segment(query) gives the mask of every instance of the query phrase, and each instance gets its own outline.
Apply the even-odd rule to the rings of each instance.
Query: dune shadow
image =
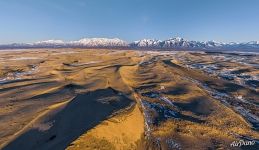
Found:
[[[240,85],[233,83],[226,83],[223,85],[223,89],[216,89],[220,92],[225,92],[223,93],[233,92],[237,92],[239,90],[244,89],[244,87]]]
[[[56,91],[48,92],[50,93],[45,93],[37,95],[30,97],[30,99],[49,99],[54,96],[57,95],[61,95],[65,93],[74,93],[75,90],[80,89],[84,89],[84,87],[79,85],[70,83],[71,84],[68,84],[60,88]]]
[[[135,89],[135,91],[139,91],[144,90],[156,88],[158,86],[155,84],[144,84],[140,86]]]
[[[233,83],[229,82],[225,83],[222,85],[218,85],[215,83],[211,81],[205,81],[205,84],[211,88],[217,90],[217,91],[222,93],[237,92],[239,90],[243,89],[245,88],[241,85],[240,85]]]
[[[16,88],[22,88],[26,87],[35,86],[43,84],[47,85],[45,84],[55,84],[55,82],[51,81],[44,81],[46,82],[33,83],[29,83],[25,85],[18,85],[5,88],[1,88],[0,91],[0,93],[15,89]],[[33,80],[28,80],[28,81],[32,81]],[[32,79],[34,80],[36,79]],[[13,83],[15,83],[14,81]]]
[[[240,69],[236,70],[229,72],[232,74],[239,74],[243,73],[250,72],[250,69]]]
[[[28,150],[33,149],[64,149],[71,143],[88,130],[99,124],[102,121],[106,119],[115,112],[128,106],[133,101],[116,90],[111,88],[97,90],[84,94],[78,95],[71,101],[60,111],[55,111],[44,116],[40,118],[38,128],[32,128],[27,131],[18,137],[3,148],[3,150],[9,150],[24,149]],[[49,129],[40,129],[39,127],[45,127],[49,125]]]
[[[256,88],[258,88],[259,86],[259,80],[247,80],[245,83],[249,86]]]
[[[199,123],[204,123],[205,121],[198,118],[192,117],[194,116],[185,115],[178,111],[173,108],[172,109],[169,105],[165,105],[158,103],[152,102],[145,100],[143,100],[143,102],[144,106],[148,109],[149,113],[149,114],[151,118],[147,119],[149,120],[149,123],[151,123],[156,126],[158,126],[163,122],[167,121],[169,119],[179,119],[192,122]]]
[[[163,60],[164,63],[169,66],[180,69],[180,68],[184,68],[172,62],[170,61],[172,60]]]
[[[205,115],[205,116],[210,114],[213,110],[212,108],[212,104],[209,99],[208,99],[205,97],[197,97],[192,99],[191,99],[189,103],[183,103],[175,102],[174,104],[182,110],[187,111],[189,111],[197,115]]]
[[[187,89],[188,88],[184,86],[186,85],[178,85],[174,87],[172,87],[168,90],[162,93],[172,95],[179,95],[186,94],[190,91]]]
[[[14,83],[18,83],[25,82],[39,80],[37,79],[15,79],[17,80],[4,81],[1,83],[0,81],[0,85],[10,84]]]

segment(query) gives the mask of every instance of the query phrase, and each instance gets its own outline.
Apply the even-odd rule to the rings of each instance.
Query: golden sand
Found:
[[[209,64],[216,63],[220,65],[236,68],[240,67],[249,71],[249,75],[256,75],[259,71],[250,66],[229,61],[212,62],[212,56],[205,54],[186,52],[178,52],[174,54],[125,50],[97,50],[75,49],[39,49],[35,50],[9,51],[0,52],[1,59],[0,66],[0,149],[97,149],[114,149],[118,150],[131,149],[229,149],[232,141],[247,137],[253,139],[258,139],[259,135],[249,120],[237,111],[236,107],[241,106],[258,117],[258,97],[256,89],[241,86],[234,82],[225,80],[205,73],[201,70],[188,68],[182,58],[188,59],[196,63],[202,61]],[[232,99],[227,99],[228,105],[220,98],[215,97],[205,88],[210,88],[229,95]],[[248,101],[244,101],[233,98],[238,96]]]

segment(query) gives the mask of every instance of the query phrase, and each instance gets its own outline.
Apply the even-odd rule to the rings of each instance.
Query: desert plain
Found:
[[[259,149],[259,98],[258,94],[259,76],[259,55],[252,53],[234,53],[191,51],[155,51],[133,50],[83,49],[65,49],[38,49],[16,50],[0,50],[0,149],[7,150],[16,150],[20,149],[29,150],[41,149],[96,150],[102,149],[107,150],[128,150],[160,149],[164,150],[171,149],[193,150],[206,149]],[[230,146],[235,141],[253,141],[254,145],[240,146]]]

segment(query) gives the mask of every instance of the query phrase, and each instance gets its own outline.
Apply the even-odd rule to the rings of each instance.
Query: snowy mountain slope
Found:
[[[77,41],[72,41],[68,43],[69,45],[74,46],[78,46],[95,47],[117,47],[115,46],[121,47],[128,46],[126,42],[120,39],[116,38],[111,39],[105,38],[83,38],[85,39],[81,39]]]
[[[206,42],[198,41],[191,41],[178,37],[174,37],[176,38],[171,38],[166,40],[148,39],[144,39],[130,43],[127,43],[127,42],[117,38],[84,38],[77,41],[71,41],[65,42],[61,40],[51,40],[41,41],[33,43],[16,43],[10,44],[0,45],[0,48],[4,49],[5,48],[46,48],[69,47],[80,47],[85,48],[89,47],[94,48],[94,47],[99,48],[111,47],[118,48],[122,47],[129,48],[135,48],[140,49],[144,48],[163,49],[184,49],[188,50],[195,49],[200,49],[211,50],[215,49],[220,50],[218,49],[227,50],[236,50],[241,49],[250,50],[250,49],[254,50],[259,51],[259,41],[255,41],[239,43],[232,42],[228,43],[225,43],[213,41],[204,41]]]
[[[230,42],[232,43],[225,43],[213,41],[208,41],[204,42],[198,41],[189,41],[185,39],[178,37],[174,38],[171,38],[163,41],[159,40],[149,39],[145,39],[137,41],[134,42],[130,44],[130,47],[139,48],[159,48],[164,49],[162,48],[169,49],[209,49],[207,50],[214,49],[258,49],[259,51],[259,41],[255,41],[240,43]]]

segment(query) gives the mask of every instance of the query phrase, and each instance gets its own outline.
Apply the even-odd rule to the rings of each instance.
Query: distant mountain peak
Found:
[[[65,42],[61,40],[45,40],[43,41],[39,41],[34,43],[30,43],[33,45],[60,45],[65,44]]]
[[[17,43],[1,45],[0,46],[1,49],[12,48],[43,48],[72,47],[70,48],[76,47],[80,47],[85,48],[89,47],[94,48],[99,48],[112,47],[117,48],[121,47],[141,49],[141,48],[162,49],[179,49],[192,50],[196,49],[209,50],[230,50],[251,49],[259,51],[259,41],[254,41],[238,43],[234,42],[225,43],[212,40],[206,41],[192,41],[179,37],[173,37],[165,40],[151,39],[144,39],[132,42],[133,43],[128,43],[125,41],[118,38],[83,38],[79,40],[75,41],[71,41],[65,42],[61,40],[50,40],[40,41],[33,43]]]
[[[85,38],[81,39],[77,41],[70,41],[69,44],[74,45],[90,47],[111,47],[122,46],[126,46],[128,45],[127,42],[122,40],[118,38]]]

